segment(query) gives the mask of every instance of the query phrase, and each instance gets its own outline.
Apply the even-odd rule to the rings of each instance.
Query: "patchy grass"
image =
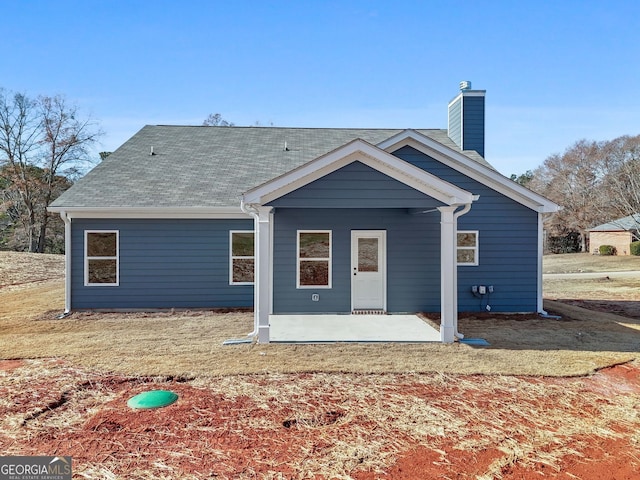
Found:
[[[618,277],[614,275],[593,279],[572,279],[568,281],[564,279],[555,279],[545,278],[544,283],[545,298],[584,307],[593,313],[599,311],[617,314],[630,319],[640,320],[640,272],[636,277]]]
[[[31,266],[31,280],[37,282],[17,288],[0,290],[0,359],[61,357],[88,368],[133,375],[162,375],[193,377],[203,375],[233,375],[271,372],[280,373],[311,372],[373,373],[444,372],[451,374],[490,374],[568,376],[585,374],[606,366],[635,359],[640,351],[640,332],[637,321],[586,310],[563,311],[563,320],[542,319],[535,315],[499,315],[479,314],[461,315],[460,330],[470,337],[485,337],[492,346],[481,348],[460,344],[344,344],[316,345],[246,344],[222,346],[224,340],[244,337],[252,328],[252,313],[216,313],[211,311],[119,314],[91,313],[75,313],[64,320],[55,317],[63,310],[63,280],[39,281],[47,269]],[[29,262],[36,263],[41,260],[40,255],[27,255]],[[561,305],[552,305],[547,307],[557,311]]]
[[[192,377],[202,375],[230,375],[275,372],[348,372],[352,373],[441,372],[465,374],[512,374],[560,376],[585,374],[605,366],[634,359],[640,349],[640,332],[623,326],[617,321],[588,314],[560,321],[528,316],[463,316],[460,321],[461,330],[469,336],[486,338],[492,345],[487,348],[476,348],[462,344],[342,344],[316,345],[246,344],[223,347],[223,340],[243,336],[252,328],[252,313],[179,312],[118,314],[78,313],[61,320],[54,317],[60,310],[50,310],[64,293],[59,284],[44,284],[3,294],[0,309],[0,359],[62,357],[89,368],[135,375],[167,375]]]
[[[64,279],[64,256],[60,255],[42,254],[31,254],[19,252],[4,251],[0,251],[0,291],[4,292],[13,289],[37,282],[43,282],[49,280],[57,280]]]
[[[640,257],[612,257],[583,254],[569,254],[544,256],[545,271],[550,269],[556,273],[569,273],[581,270],[585,273],[602,273],[594,278],[582,278],[578,275],[573,278],[555,278],[552,274],[544,277],[544,291],[545,299],[560,301],[564,303],[583,307],[592,312],[601,312],[617,314],[632,320],[632,325],[627,322],[628,327],[638,329],[637,322],[640,318]],[[615,271],[636,273],[616,274]]]
[[[543,273],[583,273],[600,272],[623,271],[640,271],[640,256],[609,256],[593,255],[589,253],[575,253],[571,254],[548,254],[543,257]]]

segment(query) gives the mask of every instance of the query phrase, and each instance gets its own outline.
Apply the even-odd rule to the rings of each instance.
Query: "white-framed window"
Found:
[[[85,230],[84,241],[84,266],[84,282],[85,286],[119,286],[119,231],[115,230]]]
[[[332,263],[331,259],[332,251],[332,234],[331,230],[299,230],[297,233],[297,288],[331,288],[332,270]]]
[[[234,230],[230,232],[230,285],[245,285],[254,284],[255,259],[254,240],[254,232],[251,230]]]
[[[457,265],[462,266],[475,266],[479,265],[478,250],[478,244],[479,233],[477,230],[473,231],[469,231],[457,230]]]

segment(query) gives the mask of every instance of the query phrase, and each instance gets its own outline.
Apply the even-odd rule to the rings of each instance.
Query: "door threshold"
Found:
[[[352,312],[353,315],[386,315],[385,311],[381,309],[354,309]]]

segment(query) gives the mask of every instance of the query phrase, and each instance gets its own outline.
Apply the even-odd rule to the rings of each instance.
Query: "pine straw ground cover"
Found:
[[[76,478],[199,479],[203,478],[268,479],[303,479],[310,478],[371,480],[376,478],[433,479],[603,479],[632,480],[640,476],[640,370],[637,364],[618,366],[584,378],[560,379],[507,376],[477,376],[437,374],[272,374],[194,378],[134,377],[94,372],[59,360],[0,361],[0,450],[6,455],[72,455]],[[161,410],[133,411],[126,406],[127,399],[143,390],[169,388],[180,395],[178,402]]]

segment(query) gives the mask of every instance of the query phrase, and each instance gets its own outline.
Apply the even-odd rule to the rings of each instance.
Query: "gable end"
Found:
[[[505,177],[495,170],[489,164],[484,164],[445,146],[413,130],[406,130],[400,134],[394,136],[377,145],[380,148],[392,153],[406,146],[413,148],[473,179],[525,206],[540,213],[554,212],[560,209],[558,205],[546,198],[528,189]]]
[[[357,139],[337,149],[283,175],[261,185],[243,194],[243,203],[248,204],[267,204],[353,162],[358,161],[406,185],[447,205],[472,203],[473,199],[472,194],[398,158],[362,140]]]

